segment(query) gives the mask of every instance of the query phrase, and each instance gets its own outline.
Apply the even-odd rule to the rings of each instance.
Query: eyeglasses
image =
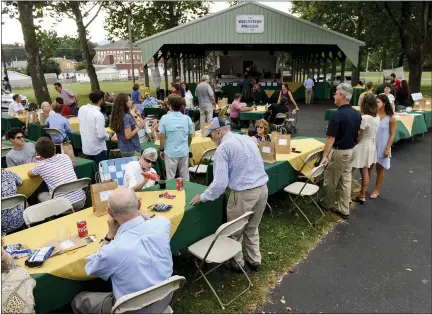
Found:
[[[265,127],[261,126],[257,126],[257,128],[262,128],[263,129]]]
[[[14,139],[19,139],[20,140],[26,138],[23,136],[15,136]]]
[[[150,164],[154,164],[156,162],[153,162],[153,161],[146,158],[143,158],[143,160]]]

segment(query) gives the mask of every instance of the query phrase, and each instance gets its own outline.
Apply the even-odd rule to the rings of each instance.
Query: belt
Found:
[[[268,183],[264,184],[260,186],[244,190],[238,191],[240,190],[231,190],[234,192],[238,192],[251,191],[255,189],[261,188],[262,187],[266,185],[268,185],[266,184]]]
[[[353,147],[351,148],[341,148],[337,146],[333,146],[332,148],[336,150],[349,150],[353,149]]]

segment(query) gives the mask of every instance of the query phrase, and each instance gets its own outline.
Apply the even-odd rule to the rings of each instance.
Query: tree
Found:
[[[75,66],[75,70],[78,71],[85,69],[86,69],[86,67],[84,63],[85,62],[78,62]]]
[[[20,1],[11,5],[18,9],[19,16],[18,18],[21,24],[25,44],[26,56],[27,60],[35,96],[38,103],[42,103],[44,101],[51,103],[51,100],[45,79],[39,52],[39,48],[34,21],[34,14],[39,17],[42,11],[35,8],[40,8],[40,3],[29,2],[25,1]]]
[[[112,40],[115,36],[127,40],[128,40],[128,29],[127,20],[124,14],[130,14],[132,27],[132,40],[135,41],[143,38],[185,23],[191,20],[207,15],[209,12],[209,1],[165,1],[143,2],[131,2],[113,1],[106,8],[107,17],[104,27],[110,35],[108,39]]]
[[[55,60],[51,59],[44,59],[42,62],[42,68],[44,73],[55,73],[57,77],[61,72],[61,70],[58,64]],[[30,70],[28,66],[25,74],[30,75]]]
[[[44,59],[48,59],[54,57],[56,54],[56,52],[60,43],[60,39],[58,36],[56,31],[52,31],[50,30],[48,31],[39,29],[37,33],[37,39],[39,44],[40,50],[42,54]]]
[[[78,36],[84,61],[90,81],[92,91],[100,89],[100,87],[95,69],[92,63],[93,58],[90,49],[89,42],[87,38],[87,28],[94,20],[104,5],[105,2],[99,1],[92,3],[81,1],[63,1],[61,2],[52,2],[51,4],[52,13],[54,12],[60,15],[65,15],[74,20],[76,23],[78,31]],[[84,23],[84,19],[90,17],[90,13],[93,9],[97,10],[86,24]],[[56,18],[60,18],[57,14]]]
[[[1,45],[2,51],[2,58],[5,61],[10,64],[13,60],[14,61],[18,60],[21,61],[26,59],[25,49],[24,46],[17,43],[13,44],[3,44]]]

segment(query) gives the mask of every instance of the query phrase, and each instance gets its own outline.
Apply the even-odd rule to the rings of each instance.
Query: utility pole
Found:
[[[4,69],[4,73],[5,77],[8,77],[7,69],[7,65],[5,57],[4,57],[5,55],[3,49],[3,45],[1,48],[1,53],[3,57],[2,60],[3,65]],[[4,25],[4,22],[1,22],[1,25]]]
[[[130,46],[130,52],[131,64],[132,80],[135,85],[134,65],[133,54],[133,44],[132,40],[131,23],[131,13],[129,13],[128,18],[128,27]]]

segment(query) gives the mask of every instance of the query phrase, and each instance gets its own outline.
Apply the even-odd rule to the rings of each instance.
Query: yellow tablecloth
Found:
[[[284,161],[284,160],[288,161],[295,170],[299,171],[302,167],[307,157],[311,154],[318,151],[322,150],[324,147],[324,143],[312,138],[306,139],[293,139],[291,142],[291,148],[295,148],[296,150],[302,152],[300,153],[280,154],[276,154],[276,160],[279,161]],[[314,163],[310,162],[302,169],[301,173],[308,176],[310,172],[313,168],[313,164]]]
[[[412,131],[412,127],[414,122],[415,115],[407,114],[409,115],[401,115],[395,114],[396,121],[397,120],[398,120],[402,122],[408,131],[410,136],[411,136]],[[420,113],[419,115],[421,115]]]
[[[25,164],[13,167],[9,167],[8,170],[13,172],[19,176],[22,179],[23,183],[21,186],[18,186],[18,193],[22,194],[28,197],[39,187],[43,180],[40,176],[34,177],[35,178],[30,178],[27,174],[29,170],[33,169],[36,164],[37,163],[27,163],[29,164]]]
[[[264,91],[268,98],[271,98],[274,93],[277,91],[274,90],[264,90]]]
[[[17,116],[19,117],[16,117],[20,122],[25,123],[26,123],[26,115],[24,115],[20,114],[20,115]],[[13,116],[15,115],[10,115]]]
[[[212,140],[211,141],[210,137],[203,137],[199,131],[194,134],[195,135],[192,140],[191,147],[190,149],[193,155],[193,159],[195,164],[199,163],[204,152],[209,149],[215,148],[216,146]],[[160,145],[160,141],[158,139],[156,142],[155,140],[155,145]]]
[[[266,111],[266,107],[264,106],[257,106],[257,110],[253,110],[252,112],[265,112]]]
[[[70,126],[73,132],[75,132],[79,131],[79,119],[76,117],[72,117],[68,119]]]
[[[87,280],[92,278],[85,273],[84,267],[86,264],[85,257],[97,251],[100,246],[99,240],[104,238],[108,229],[106,221],[108,217],[107,215],[98,217],[94,215],[92,207],[63,217],[10,235],[5,238],[5,243],[10,244],[19,243],[24,244],[33,249],[40,247],[50,240],[57,239],[57,233],[62,234],[66,228],[72,236],[77,235],[77,221],[82,219],[86,220],[88,229],[90,235],[96,235],[97,241],[65,254],[54,256],[48,259],[41,268],[29,268],[24,266],[25,258],[16,260],[18,264],[24,267],[30,274],[45,273],[72,280]],[[163,199],[163,203],[173,205],[172,209],[165,213],[155,213],[171,220],[171,231],[170,236],[172,237],[183,218],[185,205],[185,191],[168,190],[169,193],[177,195],[173,200]],[[155,203],[156,198],[160,191],[151,191],[147,192],[137,192],[137,196],[141,198],[142,202],[142,211],[147,212],[151,211],[147,207]]]

